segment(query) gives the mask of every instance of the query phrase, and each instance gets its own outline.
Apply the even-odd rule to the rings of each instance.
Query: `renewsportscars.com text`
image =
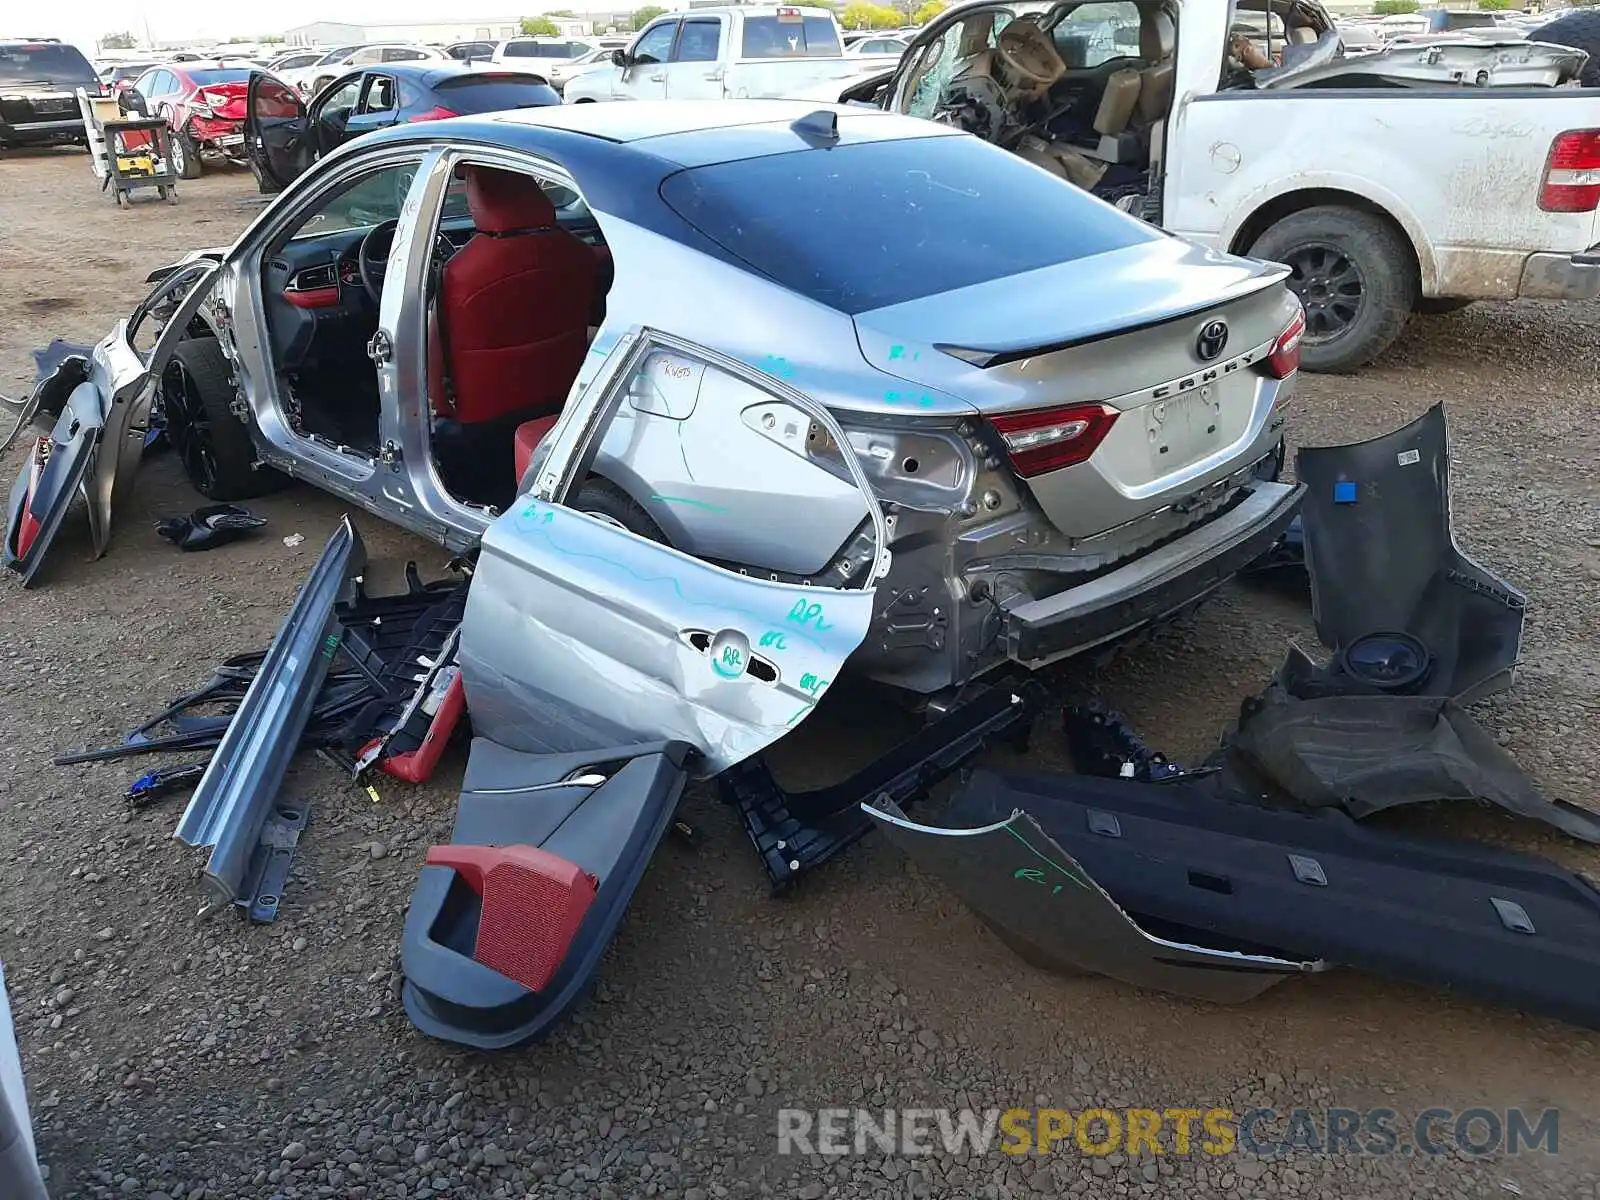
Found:
[[[1185,1155],[1431,1155],[1457,1153],[1475,1156],[1559,1152],[1559,1110],[1428,1107],[1408,1117],[1391,1108],[1258,1108],[1238,1112],[1225,1108],[1089,1108],[1078,1110],[1021,1107],[1009,1109],[779,1109],[778,1153],[829,1156],[888,1154],[907,1156],[1003,1153],[1015,1156],[1061,1152],[1100,1156],[1116,1152]]]

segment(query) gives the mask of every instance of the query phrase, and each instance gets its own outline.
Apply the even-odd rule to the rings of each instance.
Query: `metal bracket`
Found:
[[[279,912],[283,890],[288,880],[299,838],[309,823],[310,806],[303,803],[277,803],[266,818],[250,863],[247,888],[236,904],[252,923],[263,924],[275,921]]]

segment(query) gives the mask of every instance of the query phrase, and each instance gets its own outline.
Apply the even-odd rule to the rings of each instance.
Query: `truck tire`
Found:
[[[1247,251],[1251,256],[1286,263],[1293,271],[1289,283],[1306,307],[1307,329],[1301,344],[1301,364],[1311,372],[1350,373],[1372,361],[1397,341],[1416,303],[1418,288],[1411,247],[1393,225],[1377,215],[1346,206],[1322,205],[1294,212],[1269,226]]]
[[[1475,302],[1471,299],[1456,297],[1421,297],[1416,301],[1415,312],[1425,315],[1447,315],[1461,310]]]
[[[203,495],[218,501],[235,501],[267,494],[281,488],[288,479],[271,468],[255,468],[256,452],[247,427],[232,412],[235,391],[231,369],[214,336],[180,341],[163,373],[158,393],[166,423],[166,434],[192,484]]]

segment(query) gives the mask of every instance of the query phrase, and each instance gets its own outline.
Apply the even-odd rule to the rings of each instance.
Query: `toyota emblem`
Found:
[[[1228,326],[1224,320],[1218,319],[1207,322],[1202,328],[1197,337],[1195,347],[1198,357],[1203,361],[1212,361],[1219,357],[1227,345],[1228,337]]]

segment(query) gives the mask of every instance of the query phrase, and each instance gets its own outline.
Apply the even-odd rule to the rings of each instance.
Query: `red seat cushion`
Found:
[[[599,262],[592,248],[558,227],[552,204],[535,178],[510,171],[468,165],[464,170],[468,204],[478,233],[444,266],[434,327],[430,329],[430,388],[435,414],[471,425],[519,415],[558,414],[588,350],[588,324],[598,296]]]
[[[514,455],[516,480],[519,484],[526,474],[538,445],[559,420],[559,415],[538,418],[524,423],[517,428],[514,435]]]

